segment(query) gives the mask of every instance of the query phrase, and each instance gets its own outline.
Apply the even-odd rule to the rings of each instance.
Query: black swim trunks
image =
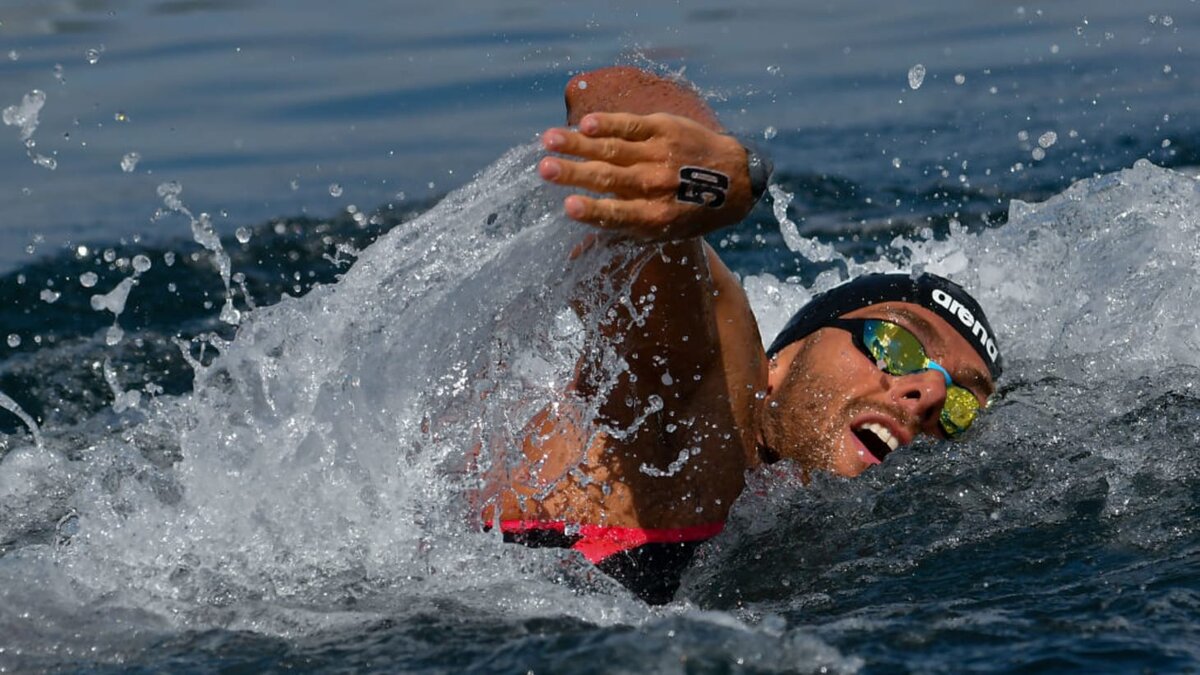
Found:
[[[500,522],[505,541],[536,547],[568,548],[579,551],[601,571],[620,582],[648,604],[665,604],[672,599],[680,583],[681,577],[699,544],[719,534],[725,525],[721,522],[683,528],[653,529],[591,525],[569,525],[561,521],[534,521],[509,520]]]

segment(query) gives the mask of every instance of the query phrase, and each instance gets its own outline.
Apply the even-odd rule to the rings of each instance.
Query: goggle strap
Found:
[[[946,369],[935,361],[930,358],[927,362],[927,367],[941,373],[944,377],[946,387],[948,388],[953,385],[953,381],[950,375]]]

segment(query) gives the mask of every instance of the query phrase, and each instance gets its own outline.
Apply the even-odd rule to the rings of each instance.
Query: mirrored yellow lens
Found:
[[[979,409],[979,402],[971,392],[959,386],[950,386],[946,392],[946,400],[940,416],[941,425],[948,435],[953,436],[960,434],[970,427],[977,416]]]
[[[921,371],[928,368],[928,358],[919,340],[909,331],[895,324],[882,321],[869,321],[864,325],[865,340],[875,360],[883,365],[886,371],[894,375],[902,375]]]

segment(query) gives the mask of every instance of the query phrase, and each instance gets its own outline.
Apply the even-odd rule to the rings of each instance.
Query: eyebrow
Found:
[[[891,314],[909,324],[907,327],[915,333],[924,346],[930,342],[942,343],[934,326],[924,318],[903,308],[887,308],[886,313]],[[985,399],[994,389],[994,385],[990,384],[989,378],[976,368],[970,365],[960,365],[951,375],[953,381],[968,389],[985,394]]]

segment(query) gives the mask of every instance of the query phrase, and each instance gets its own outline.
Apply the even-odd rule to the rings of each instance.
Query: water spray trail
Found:
[[[43,449],[44,446],[40,431],[34,419],[30,416],[12,399],[0,391],[0,407],[7,410],[15,415],[29,428],[34,439],[35,444],[38,449]]]
[[[157,191],[167,209],[185,216],[189,219],[194,240],[212,253],[214,265],[217,269],[225,287],[226,301],[219,316],[222,321],[231,325],[238,325],[241,320],[241,313],[233,307],[231,284],[231,262],[213,228],[209,214],[203,212],[196,218],[179,197],[183,189],[179,182],[171,181],[159,185]]]

